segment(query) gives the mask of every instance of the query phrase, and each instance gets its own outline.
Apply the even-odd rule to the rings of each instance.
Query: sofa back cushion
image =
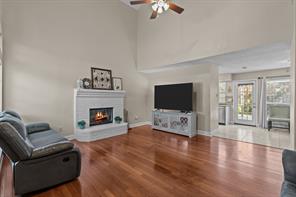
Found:
[[[10,159],[14,162],[20,161],[22,160],[26,160],[30,158],[33,150],[33,147],[27,139],[25,141],[23,138],[20,134],[15,128],[14,126],[7,122],[0,122],[0,147]]]
[[[25,140],[26,140],[27,134],[26,128],[24,124],[21,119],[18,118],[9,114],[5,113],[1,113],[0,116],[0,122],[6,122],[13,126],[16,130],[23,138]]]
[[[22,120],[21,116],[16,112],[11,110],[6,110],[3,112],[12,116],[21,120]]]

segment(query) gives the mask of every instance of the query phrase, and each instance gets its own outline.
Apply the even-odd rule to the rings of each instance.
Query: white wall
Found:
[[[0,111],[2,111],[3,107],[3,40],[2,23],[2,2],[0,2]],[[0,155],[1,157],[1,153]]]
[[[290,0],[237,0],[233,1],[225,0],[178,0],[178,4],[186,9],[181,16],[170,11],[162,15],[155,20],[150,20],[151,10],[149,6],[142,6],[138,15],[138,66],[140,70],[150,68],[174,64],[178,63],[222,54],[272,43],[286,41],[290,42],[292,34],[292,5]]]
[[[232,81],[232,74],[231,74],[225,73],[227,74],[219,74],[219,81]]]
[[[112,69],[114,76],[123,78],[124,88],[127,92],[125,107],[128,111],[128,118],[131,123],[147,121],[147,113],[145,109],[148,84],[147,80],[136,71],[136,58],[137,16],[136,11],[116,0],[98,1],[71,0],[67,1],[43,1],[26,0],[22,1],[5,1],[3,9],[5,46],[4,68],[4,109],[12,109],[21,113],[26,121],[47,121],[52,124],[53,128],[60,130],[66,135],[73,133],[73,89],[75,88],[77,79],[90,76],[90,66]],[[139,120],[134,120],[137,115]]]
[[[217,66],[212,66],[211,65],[209,74],[210,74],[209,78],[210,82],[210,120],[210,131],[212,131],[218,128],[219,122],[219,82],[219,70]]]
[[[291,53],[291,102],[290,119],[291,119],[290,124],[290,141],[291,147],[292,149],[296,149],[296,132],[295,128],[296,128],[295,124],[296,120],[296,84],[295,86],[296,80],[296,0],[293,0],[293,37],[291,47],[292,48]]]
[[[194,111],[196,111],[198,116],[197,126],[198,130],[205,131],[212,131],[218,127],[218,102],[217,98],[218,90],[218,70],[216,67],[209,65],[205,65],[203,66],[199,66],[185,67],[177,69],[168,70],[150,74],[146,74],[147,77],[150,83],[149,89],[148,100],[148,115],[151,121],[151,113],[154,108],[154,86],[158,85],[170,84],[194,82],[195,101],[193,103]]]

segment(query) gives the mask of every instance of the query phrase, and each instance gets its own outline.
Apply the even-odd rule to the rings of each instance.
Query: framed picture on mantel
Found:
[[[92,87],[93,89],[106,90],[113,90],[112,73],[112,71],[107,69],[96,68],[92,67],[91,69]]]

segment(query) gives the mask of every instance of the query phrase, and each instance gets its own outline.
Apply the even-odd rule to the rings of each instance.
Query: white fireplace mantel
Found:
[[[125,94],[125,91],[106,90],[102,90],[86,89],[75,89],[74,91],[76,96],[79,97],[98,97],[107,98],[124,98]]]
[[[87,142],[114,136],[123,134],[127,133],[127,123],[123,123],[119,124],[114,123],[114,119],[117,115],[123,119],[124,111],[124,103],[125,91],[104,90],[84,89],[74,89],[74,120],[75,138],[80,141],[85,141]],[[89,124],[89,110],[93,108],[113,108],[113,123],[103,125],[91,126]],[[79,129],[77,123],[83,119],[86,123],[86,129]]]

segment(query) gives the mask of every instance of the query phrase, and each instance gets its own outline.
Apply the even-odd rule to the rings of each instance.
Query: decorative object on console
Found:
[[[92,83],[92,87],[93,89],[108,90],[112,90],[113,88],[112,75],[112,71],[110,70],[98,68],[93,68],[92,66],[91,71]]]
[[[83,87],[83,83],[81,79],[77,80],[76,83],[77,89],[82,88]]]
[[[114,90],[122,90],[123,89],[122,84],[122,78],[117,77],[113,77],[113,84]]]
[[[116,116],[115,119],[114,119],[117,124],[120,124],[122,122],[122,118],[120,116]]]
[[[85,129],[86,122],[84,120],[80,120],[80,122],[79,120],[77,124],[80,129]]]
[[[87,78],[83,78],[85,79],[82,79],[82,87],[85,89],[91,89],[92,87],[92,83],[91,79]]]

